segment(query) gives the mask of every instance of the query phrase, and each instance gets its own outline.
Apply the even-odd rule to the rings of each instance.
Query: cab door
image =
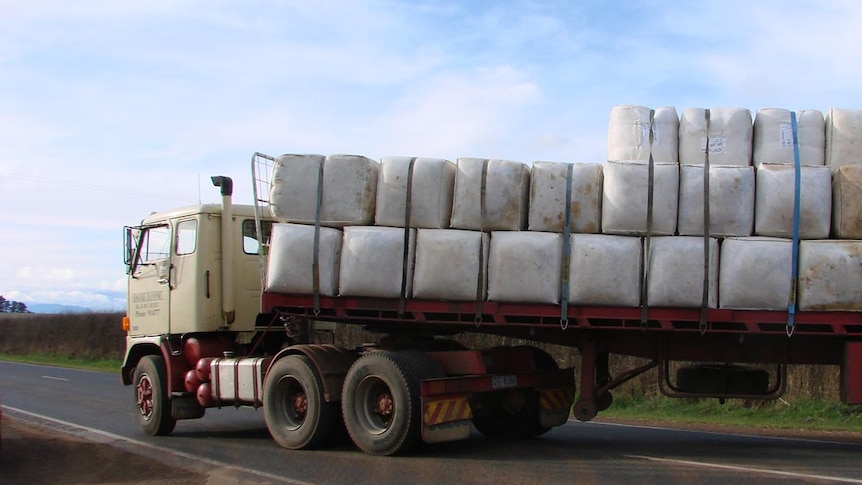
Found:
[[[220,217],[215,217],[210,214],[197,214],[178,219],[175,225],[174,253],[172,258],[170,322],[170,333],[175,334],[197,332],[214,331],[223,325],[221,314],[220,282],[221,276],[219,247],[213,243],[219,240]]]
[[[127,236],[131,245],[130,256],[128,294],[128,301],[130,324],[129,334],[133,336],[138,335],[155,335],[168,333],[169,329],[171,268],[171,228],[166,220],[163,224],[156,224],[130,229]]]

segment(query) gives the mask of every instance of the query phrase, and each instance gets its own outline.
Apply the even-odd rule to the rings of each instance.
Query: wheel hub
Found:
[[[394,411],[394,400],[391,394],[387,392],[383,393],[379,393],[376,400],[377,404],[376,413],[382,416],[386,417],[391,416]]]
[[[296,392],[293,396],[293,406],[294,412],[299,419],[304,419],[308,410],[308,398],[304,392]]]
[[[140,379],[137,385],[137,398],[136,400],[139,411],[143,417],[149,419],[153,412],[154,406],[153,387],[152,382],[147,374],[143,374]]]

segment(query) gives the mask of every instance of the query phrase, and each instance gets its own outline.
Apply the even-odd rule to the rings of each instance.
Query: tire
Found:
[[[416,377],[419,381],[427,379],[446,377],[446,375],[441,365],[426,354],[420,351],[414,351],[399,351],[398,354],[400,358],[407,359],[412,367]]]
[[[177,422],[171,415],[171,404],[166,391],[166,368],[163,357],[156,355],[149,355],[141,358],[134,372],[133,379],[138,422],[141,429],[146,433],[154,436],[171,434]]]
[[[547,352],[541,348],[529,345],[528,345],[514,347],[518,349],[527,349],[531,352],[535,365],[538,370],[555,370],[559,369],[559,366],[555,359]]]
[[[473,426],[487,438],[508,440],[534,438],[547,432],[551,429],[541,426],[539,416],[539,406],[540,394],[537,390],[522,389],[516,390],[492,392],[474,396],[471,400],[471,406],[473,410]],[[544,371],[560,369],[557,363],[552,356],[539,347],[525,345],[516,347],[512,349],[527,349],[531,354],[537,370]]]
[[[415,358],[394,352],[384,351],[369,353],[359,358],[350,368],[345,378],[342,399],[342,409],[345,425],[352,440],[362,451],[374,455],[384,456],[406,453],[421,442],[421,420],[420,379]]]
[[[322,381],[310,358],[300,355],[290,355],[276,362],[267,374],[264,386],[264,414],[268,430],[277,443],[284,448],[293,449],[311,449],[327,444],[333,439],[340,418],[338,402],[324,402]]]
[[[539,422],[539,393],[534,390],[519,389],[515,390],[491,392],[474,395],[470,402],[473,413],[472,423],[479,432],[488,438],[510,440],[532,438],[548,432],[549,428],[542,427]]]

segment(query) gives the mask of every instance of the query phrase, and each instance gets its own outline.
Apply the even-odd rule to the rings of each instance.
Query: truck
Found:
[[[665,307],[495,301],[487,299],[453,300],[290,293],[266,290],[266,276],[274,217],[267,207],[274,157],[257,153],[251,158],[254,205],[233,204],[233,180],[224,176],[211,177],[221,196],[221,204],[202,204],[154,213],[124,230],[125,260],[128,278],[128,311],[122,322],[127,333],[121,380],[133,389],[139,427],[148,435],[170,435],[178,420],[202,418],[207,409],[246,406],[262,409],[269,432],[280,446],[293,450],[325,447],[348,437],[360,450],[373,455],[403,454],[422,444],[468,439],[473,428],[492,439],[534,438],[574,417],[587,422],[612,405],[612,390],[645,372],[657,372],[660,391],[670,397],[777,399],[786,390],[788,364],[840,365],[841,399],[847,404],[862,404],[862,313],[850,311],[741,310],[710,307]],[[535,344],[470,349],[455,337],[466,332],[576,348],[581,362],[578,368],[561,368],[552,356]],[[335,332],[358,327],[379,336],[374,343],[337,345]],[[609,363],[612,355],[639,357],[641,363],[612,375]],[[320,193],[308,203],[320,213]]]

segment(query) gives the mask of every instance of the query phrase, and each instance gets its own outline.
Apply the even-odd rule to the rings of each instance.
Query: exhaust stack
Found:
[[[231,230],[233,217],[232,212],[232,199],[233,183],[231,178],[226,176],[212,176],[211,179],[214,186],[221,188],[222,202],[221,235],[222,269],[222,313],[226,325],[232,324],[235,319],[234,284],[235,279],[234,272],[234,258],[233,235]]]

